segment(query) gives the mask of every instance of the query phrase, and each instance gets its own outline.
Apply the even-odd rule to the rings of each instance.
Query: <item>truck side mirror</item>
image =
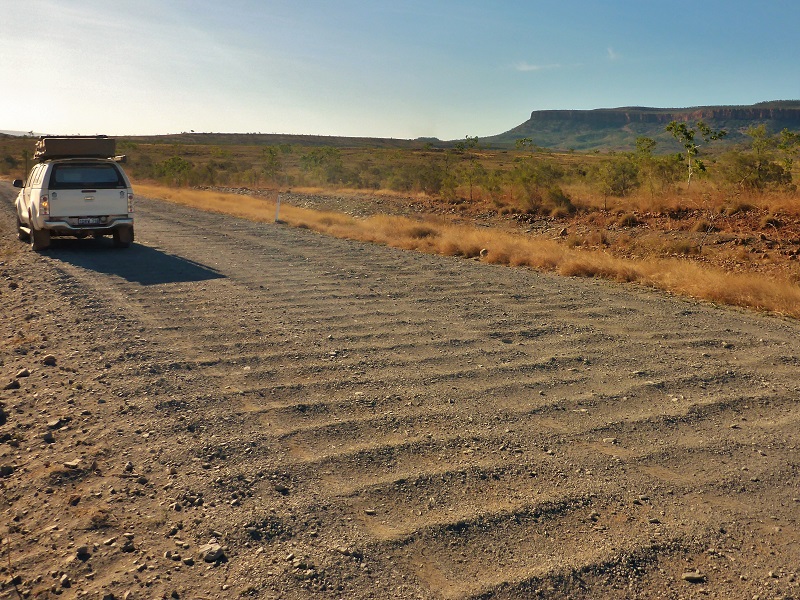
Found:
[[[23,188],[24,186],[24,181],[20,179],[15,179],[13,182],[13,187],[18,188]]]

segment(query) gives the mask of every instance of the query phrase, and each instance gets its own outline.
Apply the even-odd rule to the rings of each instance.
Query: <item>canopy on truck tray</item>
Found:
[[[94,158],[109,158],[115,156],[115,140],[106,136],[67,136],[63,137],[42,137],[37,141],[34,159],[41,162],[48,159],[79,157]]]

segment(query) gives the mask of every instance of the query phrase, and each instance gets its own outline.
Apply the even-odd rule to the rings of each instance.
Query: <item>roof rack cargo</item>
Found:
[[[33,160],[41,161],[59,158],[83,157],[88,158],[110,158],[115,156],[116,150],[115,139],[102,135],[95,136],[71,136],[53,137],[43,136],[37,141]]]

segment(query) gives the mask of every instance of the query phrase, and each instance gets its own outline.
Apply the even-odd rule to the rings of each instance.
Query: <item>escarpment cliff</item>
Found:
[[[534,110],[527,121],[502,134],[486,138],[487,143],[498,146],[513,145],[519,138],[531,138],[536,145],[554,149],[569,149],[582,150],[605,149],[623,150],[635,148],[636,137],[645,136],[655,139],[663,149],[670,151],[678,147],[664,128],[672,121],[694,123],[701,120],[714,129],[725,129],[728,133],[724,143],[733,144],[744,141],[748,127],[765,124],[769,131],[776,133],[785,128],[794,131],[800,130],[800,101],[774,101],[745,106],[711,106],[680,108],[627,107],[586,110]]]

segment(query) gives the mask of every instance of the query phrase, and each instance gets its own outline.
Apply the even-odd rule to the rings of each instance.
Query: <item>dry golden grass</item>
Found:
[[[135,188],[136,194],[161,199],[211,212],[221,213],[258,221],[268,221],[274,219],[275,199],[264,199],[235,194],[179,188],[171,188],[157,185],[136,183]],[[268,215],[271,210],[272,218]]]
[[[800,318],[800,287],[787,280],[780,280],[756,274],[733,274],[682,259],[631,259],[616,257],[604,251],[582,249],[578,244],[564,244],[553,240],[538,238],[488,228],[453,224],[442,218],[429,218],[421,221],[397,216],[378,215],[361,219],[339,213],[315,211],[281,204],[280,220],[292,226],[306,228],[334,236],[423,252],[479,259],[488,263],[515,266],[524,266],[567,276],[598,277],[620,282],[632,282],[695,298],[736,306],[752,308]],[[209,211],[228,214],[256,221],[269,222],[275,219],[275,200],[207,191],[167,188],[150,185],[136,185],[137,193]]]

